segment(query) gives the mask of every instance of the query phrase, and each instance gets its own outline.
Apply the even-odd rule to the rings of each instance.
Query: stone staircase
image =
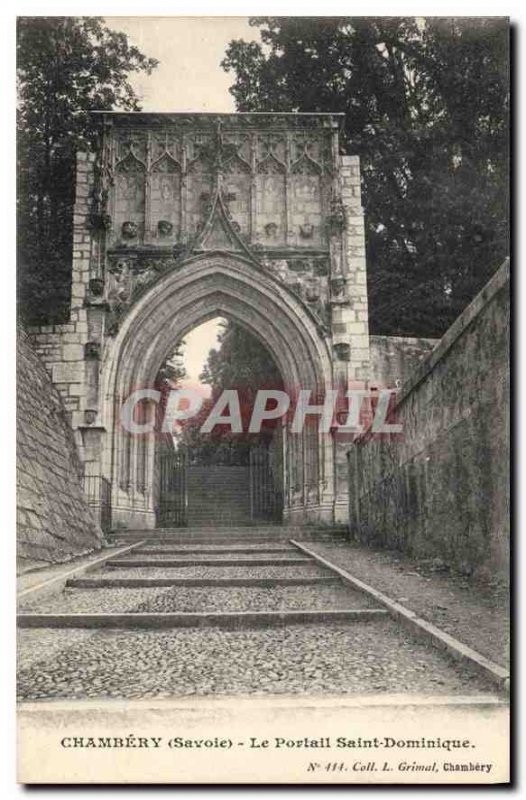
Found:
[[[476,653],[472,657],[461,644],[452,652],[452,639],[412,613],[291,536],[307,537],[314,531],[271,526],[263,528],[200,529],[193,539],[180,530],[122,531],[115,535],[124,542],[80,569],[70,570],[19,595],[18,627],[23,630],[20,637],[28,667],[19,670],[18,689],[20,700],[175,698],[188,695],[267,693],[286,694],[328,692],[406,691],[416,682],[428,693],[433,681],[471,691],[478,674],[491,675],[502,685],[508,674]],[[448,653],[446,660],[430,655],[411,638],[416,624],[420,635]],[[449,661],[452,654],[463,662],[454,674]],[[64,586],[62,591],[49,592],[49,584],[55,581]],[[427,659],[436,676],[430,676],[420,665]],[[82,629],[101,633],[80,639]],[[64,635],[68,628],[75,632],[71,640]],[[487,692],[485,682],[477,692]]]
[[[238,526],[221,524],[214,528],[208,525],[183,528],[131,529],[114,529],[105,536],[110,546],[131,544],[147,539],[149,544],[162,545],[225,545],[230,547],[269,543],[267,544],[288,542],[292,537],[304,541],[329,541],[342,542],[348,540],[349,532],[345,526],[326,526],[316,525],[297,527],[286,525],[258,523]]]
[[[20,604],[17,624],[22,628],[154,629],[220,627],[228,630],[314,623],[373,621],[386,616],[387,612],[379,607],[374,607],[358,593],[345,586],[340,575],[334,573],[298,544],[284,536],[284,528],[276,527],[273,537],[241,528],[226,541],[219,542],[209,535],[185,545],[179,529],[169,537],[157,538],[158,531],[151,531],[136,542],[129,539],[130,530],[121,532],[127,544],[77,576],[67,576],[64,587],[65,594],[51,597],[43,606],[26,601]],[[136,590],[136,595],[125,598],[117,590]],[[199,590],[206,592],[198,597]]]
[[[188,470],[188,526],[192,528],[201,527],[234,526],[251,525],[249,467],[223,466],[191,466]]]

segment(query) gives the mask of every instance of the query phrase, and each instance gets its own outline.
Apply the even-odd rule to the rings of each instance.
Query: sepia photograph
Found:
[[[44,14],[16,18],[17,282],[16,413],[17,779],[20,784],[343,784],[506,785],[510,777],[510,20],[500,16],[60,16]]]

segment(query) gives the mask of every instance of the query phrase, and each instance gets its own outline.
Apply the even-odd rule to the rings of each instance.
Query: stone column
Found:
[[[364,385],[368,378],[369,360],[369,342],[364,217],[361,202],[360,171],[358,156],[342,156],[340,171],[341,206],[335,213],[341,215],[341,275],[334,274],[331,280],[333,356],[335,384],[342,388],[357,388]],[[346,454],[350,442],[339,440],[336,434],[335,451],[335,522],[346,522],[348,518],[348,468]]]
[[[342,203],[346,213],[346,228],[344,234],[345,263],[349,304],[342,311],[342,322],[345,323],[351,346],[349,363],[350,369],[349,380],[364,381],[368,380],[369,357],[368,305],[364,215],[361,203],[360,166],[358,156],[342,156],[341,176],[342,180]]]

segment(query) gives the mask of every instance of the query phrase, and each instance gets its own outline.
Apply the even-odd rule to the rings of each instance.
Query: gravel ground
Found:
[[[74,589],[66,589],[59,593],[45,597],[40,600],[22,601],[19,605],[19,611],[27,613],[123,613],[138,610],[140,605],[144,604],[146,597],[150,602],[160,597],[170,589],[160,587],[143,589],[114,587],[116,588],[100,588],[92,590]]]
[[[19,696],[20,700],[57,699],[167,697],[181,695],[295,693],[375,693],[388,692],[469,694],[490,691],[489,687],[480,679],[458,668],[439,653],[404,635],[391,620],[364,623],[295,625],[284,628],[240,631],[186,629],[154,632],[114,631],[97,632],[79,640],[60,652],[49,653],[46,632],[29,630],[24,645],[40,653],[42,660],[18,671]]]
[[[361,595],[339,586],[329,587],[278,587],[273,588],[239,587],[223,588],[173,587],[162,595],[146,600],[138,610],[148,612],[173,612],[180,611],[189,612],[273,611],[303,609],[311,610],[326,609],[346,609],[371,607],[370,603]]]
[[[262,578],[289,577],[307,577],[325,575],[329,572],[313,563],[309,564],[290,566],[283,565],[271,566],[206,566],[160,567],[106,567],[103,571],[89,574],[94,577],[101,575],[106,577],[113,576],[125,578],[182,578],[186,577],[201,578],[212,578],[247,577]]]
[[[504,666],[509,665],[509,598],[507,589],[500,583],[489,584],[446,571],[436,560],[419,562],[398,552],[385,550],[373,550],[350,542],[344,546],[310,542],[305,545],[352,574],[405,606],[487,657]]]
[[[329,587],[302,587],[258,587],[205,587],[129,588],[68,589],[60,593],[43,599],[38,603],[34,601],[21,604],[19,610],[25,613],[118,613],[141,612],[218,612],[311,609],[346,609],[371,607],[371,603],[362,595],[339,586]]]
[[[93,631],[73,629],[64,630],[58,629],[18,629],[17,634],[17,671],[24,670],[36,662],[49,663],[58,653],[62,653],[72,647],[81,647],[94,635]]]

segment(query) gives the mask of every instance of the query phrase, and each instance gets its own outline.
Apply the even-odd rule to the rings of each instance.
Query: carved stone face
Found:
[[[286,260],[278,260],[269,262],[269,267],[275,276],[279,279],[283,281],[287,280],[288,274],[288,268]]]
[[[290,289],[301,298],[303,291],[303,286],[302,281],[294,277],[292,277],[287,283]]]
[[[173,222],[166,220],[159,220],[158,225],[157,224],[159,235],[165,237],[170,235],[173,231]]]
[[[300,226],[300,236],[305,239],[309,239],[313,237],[314,229],[314,225],[310,223],[306,223]]]
[[[94,297],[102,297],[104,290],[104,280],[101,278],[94,278],[89,280],[89,289],[91,293]]]
[[[326,259],[315,259],[313,263],[314,270],[314,274],[318,276],[326,276],[328,273],[328,265]]]
[[[305,291],[305,297],[308,302],[312,303],[317,302],[320,298],[320,284],[318,279],[313,278],[307,281]]]
[[[346,283],[345,279],[343,275],[337,275],[331,278],[331,289],[335,295],[340,295],[343,291],[345,287]]]
[[[334,344],[334,350],[336,355],[339,360],[344,361],[350,361],[351,351],[350,344],[343,342],[339,342]]]
[[[327,219],[328,228],[330,233],[335,235],[343,232],[347,226],[347,221],[346,212],[341,199],[334,199],[331,203],[331,212]]]
[[[86,359],[100,359],[100,343],[93,341],[87,341],[84,346],[84,354]]]
[[[110,273],[118,280],[124,275],[128,272],[128,262],[124,259],[120,259],[115,261],[111,261],[108,268]]]
[[[278,227],[276,223],[272,222],[266,224],[264,229],[267,237],[272,239],[276,238],[278,230]]]
[[[138,228],[136,223],[132,221],[125,221],[122,225],[121,230],[123,238],[128,239],[132,239],[137,237],[138,232]]]
[[[298,273],[304,273],[309,271],[310,265],[309,261],[304,259],[292,259],[288,261],[288,266],[291,271]]]

